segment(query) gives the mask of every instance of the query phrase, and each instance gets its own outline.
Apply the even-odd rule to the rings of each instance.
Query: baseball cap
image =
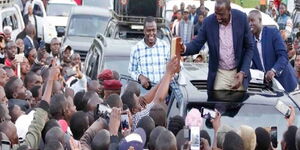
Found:
[[[144,144],[145,146],[146,139],[146,135],[145,131],[141,128],[138,128],[134,130],[135,131],[121,140],[119,146],[119,150],[128,150],[130,146],[131,147],[134,147],[135,150],[143,150]]]

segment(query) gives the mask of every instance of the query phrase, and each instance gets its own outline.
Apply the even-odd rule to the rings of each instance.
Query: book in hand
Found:
[[[171,57],[172,59],[175,55],[180,63],[181,55],[181,51],[182,47],[180,43],[181,43],[181,39],[180,37],[176,37],[172,39],[171,46]],[[181,70],[176,71],[178,72]]]

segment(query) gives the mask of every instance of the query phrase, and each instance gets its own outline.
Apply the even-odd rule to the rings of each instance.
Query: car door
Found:
[[[21,16],[21,14],[18,9],[19,8],[13,7],[8,7],[10,8],[3,9],[3,11],[1,13],[2,27],[1,31],[3,31],[3,28],[6,26],[11,26],[12,30],[12,35],[11,39],[14,40],[15,40],[17,35],[24,29],[24,24],[23,20]]]

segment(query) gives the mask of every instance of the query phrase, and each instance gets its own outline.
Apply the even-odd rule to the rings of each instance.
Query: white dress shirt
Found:
[[[256,42],[259,55],[261,63],[262,63],[263,70],[265,71],[264,64],[263,56],[262,47],[261,38],[262,40],[262,32],[261,30],[259,37],[259,39],[258,39],[255,37]]]

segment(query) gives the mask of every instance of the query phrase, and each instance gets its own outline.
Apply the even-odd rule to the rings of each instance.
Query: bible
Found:
[[[172,59],[175,55],[176,56],[180,64],[181,54],[181,49],[182,47],[180,43],[181,42],[181,38],[180,37],[176,37],[172,39],[171,46],[171,57]],[[176,71],[178,72],[181,70]]]

